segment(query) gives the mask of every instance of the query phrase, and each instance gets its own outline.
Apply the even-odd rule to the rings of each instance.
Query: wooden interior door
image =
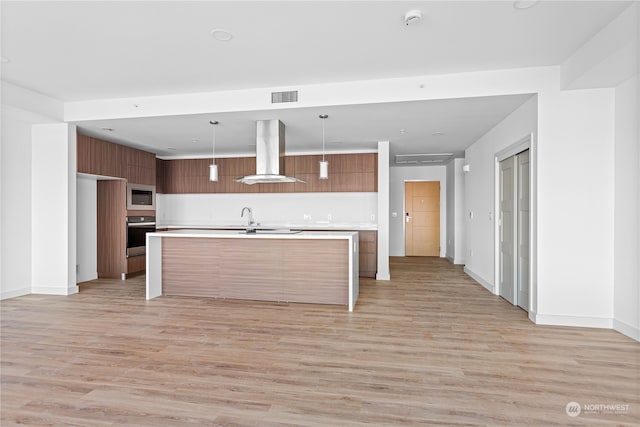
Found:
[[[405,256],[440,256],[440,182],[405,182]]]

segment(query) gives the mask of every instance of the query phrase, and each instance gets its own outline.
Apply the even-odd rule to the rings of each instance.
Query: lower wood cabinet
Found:
[[[146,268],[146,255],[141,255],[139,256],[131,257],[127,258],[127,275],[130,275],[138,273],[144,272]]]
[[[347,231],[357,231],[359,236],[359,276],[364,277],[375,278],[377,273],[377,231],[371,230],[360,231],[358,230],[344,230]],[[159,228],[155,231],[168,231],[168,228]],[[334,230],[313,230],[316,231],[336,231]],[[170,230],[176,230],[179,228],[173,228]]]
[[[97,185],[97,272],[99,278],[120,278],[126,270],[126,180],[98,180]]]
[[[359,231],[359,275],[362,277],[368,277],[375,278],[377,271],[377,231]]]
[[[334,239],[247,239],[180,237],[162,237],[162,294],[204,297],[349,305],[350,283],[349,262],[350,242],[345,236]]]

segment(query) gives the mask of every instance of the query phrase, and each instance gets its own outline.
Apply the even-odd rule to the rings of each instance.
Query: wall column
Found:
[[[32,126],[32,233],[32,293],[63,295],[77,293],[76,278],[76,127],[65,123],[37,124]]]
[[[389,261],[389,141],[378,141],[378,205],[377,209],[378,223],[378,243],[377,269],[376,280],[390,280]]]

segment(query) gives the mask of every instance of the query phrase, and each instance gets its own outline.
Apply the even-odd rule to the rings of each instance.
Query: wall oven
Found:
[[[146,235],[147,233],[156,231],[156,216],[128,216],[126,220],[127,226],[127,245],[126,256],[130,257],[142,255],[146,254]]]

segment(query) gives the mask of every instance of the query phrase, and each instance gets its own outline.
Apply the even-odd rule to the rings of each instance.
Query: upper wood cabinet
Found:
[[[120,160],[121,148],[122,146],[98,139],[79,134],[77,137],[77,172],[98,175],[114,177],[122,177],[123,173],[122,164]]]
[[[165,179],[164,181],[165,175],[164,170],[166,161],[161,159],[155,158],[156,166],[156,193],[165,193]]]
[[[257,184],[249,185],[235,182],[235,178],[255,174],[255,157],[249,157],[216,159],[219,172],[219,181],[209,182],[209,169],[210,159],[192,159],[159,161],[162,169],[157,176],[158,187],[166,193],[259,193],[312,192],[377,192],[377,153],[368,153],[364,154],[341,154],[325,156],[329,163],[329,180],[319,180],[319,162],[323,157],[319,155],[299,156],[286,156],[285,161],[285,174],[301,179],[304,183]]]
[[[122,146],[121,151],[122,151],[121,158],[122,165],[126,165],[126,169],[123,177],[132,183],[151,185],[154,185],[156,180],[156,161],[155,154],[132,148]]]
[[[77,134],[77,172],[105,176],[123,178],[132,183],[152,185],[156,184],[156,159],[155,154],[113,143],[84,135]]]

